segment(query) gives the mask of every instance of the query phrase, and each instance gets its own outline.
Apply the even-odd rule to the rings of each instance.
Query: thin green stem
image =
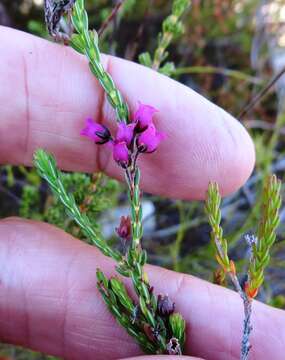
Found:
[[[131,170],[127,178],[130,178],[129,187],[129,197],[131,209],[132,227],[132,242],[128,252],[127,261],[131,271],[130,271],[133,284],[139,298],[139,303],[140,309],[151,329],[156,328],[156,297],[151,292],[151,290],[146,273],[144,271],[143,267],[147,259],[146,251],[142,251],[141,244],[141,240],[143,233],[142,219],[143,215],[142,210],[140,188],[140,172],[136,165],[136,156],[134,156],[130,168]],[[159,353],[164,353],[166,349],[166,340],[163,336],[159,336],[156,340],[158,344]]]
[[[171,253],[173,264],[173,269],[178,272],[180,271],[179,260],[179,256],[181,248],[182,243],[184,238],[187,227],[186,218],[187,218],[186,214],[186,210],[183,202],[181,201],[177,201],[177,206],[179,214],[179,221],[180,225],[177,233],[175,241],[172,247],[171,248]]]
[[[173,40],[175,38],[183,32],[184,27],[180,20],[181,17],[190,5],[192,0],[174,0],[172,6],[172,12],[164,21],[162,27],[162,32],[159,36],[157,48],[155,52],[152,64],[152,68],[157,71],[160,69],[162,62],[166,59],[167,55],[166,50],[170,44]]]
[[[240,113],[237,118],[240,119],[241,119],[251,110],[267,95],[272,88],[283,75],[284,75],[285,71],[285,67],[284,67],[275,75],[273,77],[265,87],[261,89],[261,91],[251,100],[249,102]]]
[[[161,64],[164,59],[165,55],[165,52],[167,48],[171,42],[173,38],[173,37],[172,33],[168,32],[167,33],[163,33],[163,35],[158,45],[158,47],[155,52],[154,57],[152,68],[157,71],[159,70]],[[174,18],[177,19],[177,18],[178,17]]]
[[[240,71],[229,69],[212,66],[190,66],[188,67],[181,67],[173,70],[172,74],[173,76],[177,76],[187,74],[222,74],[222,75],[234,78],[238,80],[244,81],[255,84],[256,85],[260,85],[264,84],[264,80],[244,73]]]

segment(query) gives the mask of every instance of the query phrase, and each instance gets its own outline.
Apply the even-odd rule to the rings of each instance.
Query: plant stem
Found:
[[[259,103],[270,90],[285,73],[285,67],[279,71],[280,72],[276,74],[262,90],[251,100],[249,102],[240,113],[237,118],[240,119],[241,119],[251,110],[255,107],[257,103]]]
[[[235,289],[243,300],[244,313],[243,332],[242,338],[241,349],[240,360],[248,360],[251,347],[250,341],[249,339],[253,328],[251,324],[252,304],[252,300],[248,298],[246,294],[243,290],[237,277],[234,273],[230,272],[229,275],[231,279],[233,285]]]
[[[162,25],[162,31],[159,35],[158,44],[156,51],[155,50],[153,61],[151,66],[153,70],[159,71],[162,63],[166,58],[167,54],[166,50],[174,38],[183,33],[183,25],[180,20],[180,19],[192,2],[191,0],[173,0],[172,5],[172,12],[164,21]]]
[[[168,47],[172,40],[173,36],[173,34],[169,32],[165,33],[163,33],[162,37],[155,52],[154,57],[152,68],[157,71],[159,70],[161,64],[164,59],[166,48]]]
[[[244,313],[243,330],[242,340],[241,345],[241,349],[240,360],[247,360],[250,352],[251,347],[250,340],[249,340],[251,332],[253,328],[251,324],[252,304],[252,299],[250,299],[242,288],[238,279],[234,271],[228,271],[228,274],[235,289],[241,298],[243,302]],[[217,249],[221,258],[225,258],[228,256],[224,252],[222,245],[217,237],[215,239]]]
[[[244,301],[244,313],[245,317],[244,319],[243,336],[242,341],[241,356],[241,360],[248,360],[251,347],[251,345],[249,339],[251,333],[253,328],[251,324],[252,305],[252,301]]]
[[[141,241],[143,233],[140,182],[140,171],[137,165],[137,159],[140,152],[137,143],[137,134],[128,146],[128,163],[119,164],[125,171],[131,210],[132,241],[125,254],[112,250],[93,227],[85,212],[89,202],[89,195],[85,198],[81,209],[77,206],[74,196],[68,193],[64,186],[61,172],[57,169],[55,159],[43,150],[38,150],[35,155],[35,164],[41,176],[47,181],[54,192],[65,207],[70,217],[77,223],[84,233],[104,255],[111,257],[116,261],[116,269],[119,274],[131,278],[134,289],[137,295],[136,301],[131,299],[124,284],[118,278],[113,277],[109,280],[98,268],[97,273],[97,287],[110,310],[117,320],[137,341],[146,352],[156,354],[170,354],[169,346],[174,337],[180,353],[185,341],[185,322],[181,315],[174,312],[174,304],[164,311],[159,306],[161,299],[155,295],[144,270],[148,255],[142,250]],[[77,51],[87,57],[91,71],[99,81],[110,104],[116,112],[117,116],[116,120],[120,123],[129,123],[129,111],[127,105],[109,73],[103,68],[98,42],[98,33],[89,30],[87,13],[84,7],[84,0],[76,0],[72,10],[72,22],[77,33],[73,34],[70,40],[70,45]],[[180,6],[184,4],[185,0],[176,1],[176,8]]]
[[[237,79],[238,80],[244,81],[258,85],[262,85],[265,81],[261,79],[247,74],[240,71],[212,66],[190,66],[188,67],[183,67],[173,70],[172,75],[175,76],[186,74],[219,74]]]
[[[187,227],[186,226],[186,211],[184,203],[182,201],[178,201],[177,203],[177,207],[179,212],[179,220],[180,224],[176,237],[175,241],[172,247],[171,248],[171,253],[173,264],[173,269],[178,272],[180,271],[179,260],[179,255],[181,250],[181,246],[184,238]]]
[[[132,228],[132,242],[128,251],[127,262],[130,268],[130,272],[134,288],[139,298],[139,307],[146,320],[147,323],[153,330],[156,326],[156,309],[153,305],[153,299],[155,299],[150,287],[146,273],[144,271],[143,267],[147,259],[146,251],[142,251],[141,240],[143,234],[142,217],[143,216],[141,203],[140,184],[140,172],[136,164],[137,156],[136,152],[133,157],[130,166],[126,171],[126,176],[129,189],[129,199],[131,208]],[[166,347],[166,341],[163,336],[159,336],[156,340],[158,344],[158,349],[159,353],[165,353]]]
[[[248,358],[251,347],[249,339],[252,329],[251,322],[252,304],[252,300],[243,289],[236,274],[235,264],[229,259],[228,252],[228,247],[227,240],[223,236],[223,230],[220,224],[221,222],[221,209],[220,211],[221,198],[217,184],[209,184],[206,206],[206,211],[208,215],[210,224],[212,228],[212,233],[211,235],[215,245],[216,251],[216,257],[224,274],[228,274],[235,289],[243,301],[244,313],[243,334],[242,339],[240,360],[247,360]]]
[[[112,10],[110,14],[107,18],[103,23],[98,31],[98,35],[100,38],[108,27],[111,22],[115,19],[120,9],[123,4],[124,0],[119,0]]]

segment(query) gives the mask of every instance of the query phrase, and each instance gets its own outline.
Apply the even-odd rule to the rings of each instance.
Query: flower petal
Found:
[[[80,135],[88,137],[96,143],[99,144],[103,144],[107,142],[111,139],[111,135],[110,132],[107,127],[98,123],[94,122],[91,118],[87,118],[86,121],[86,127],[81,130]]]
[[[158,147],[161,141],[165,139],[166,138],[166,134],[162,132],[158,132],[155,127],[154,124],[150,124],[146,130],[138,137],[137,144],[138,148],[140,152],[145,152],[150,153],[155,151]]]
[[[119,142],[113,144],[113,159],[121,165],[125,165],[126,167],[129,163],[130,158],[129,155],[129,151],[126,142]]]
[[[127,125],[124,123],[120,123],[118,126],[118,130],[117,132],[115,141],[119,143],[120,142],[125,142],[128,146],[130,145],[132,141],[134,136],[134,132],[135,124],[131,124]]]
[[[156,112],[158,112],[158,110],[152,106],[144,104],[140,102],[139,101],[139,106],[134,116],[134,121],[137,125],[137,127],[140,131],[144,131],[152,122],[153,117]]]

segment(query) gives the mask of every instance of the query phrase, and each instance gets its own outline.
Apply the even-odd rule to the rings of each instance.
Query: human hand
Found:
[[[0,278],[1,282],[0,299],[0,339],[71,359],[116,359],[140,354],[139,349],[108,313],[96,289],[95,271],[99,266],[108,276],[114,273],[113,261],[102,256],[96,249],[77,240],[50,225],[17,219],[7,219],[0,222]],[[0,158],[2,163],[31,165],[33,151],[41,146],[55,155],[61,167],[66,170],[88,171],[103,170],[112,176],[120,177],[119,169],[109,159],[110,155],[79,136],[85,117],[92,115],[97,120],[112,119],[113,114],[103,97],[100,87],[90,74],[86,61],[71,50],[7,28],[0,28],[0,78],[2,86],[0,92],[0,131],[1,135]],[[168,134],[168,140],[163,143],[159,151],[150,157],[145,156],[141,164],[143,172],[143,188],[148,191],[177,198],[200,199],[204,197],[209,180],[219,182],[223,194],[230,193],[242,185],[251,172],[254,161],[253,145],[245,130],[229,115],[186,87],[142,67],[122,60],[105,57],[104,62],[133,110],[138,100],[151,104],[160,110],[157,119],[158,126]],[[232,292],[187,275],[179,274],[150,266],[148,272],[157,292],[168,293],[176,303],[177,310],[182,313],[188,323],[186,353],[214,360],[238,358],[242,323],[242,305],[238,296]],[[283,312],[255,302],[253,321],[256,326],[252,339],[253,345],[252,357],[261,360],[269,357],[281,360],[285,341],[284,334],[285,321]]]

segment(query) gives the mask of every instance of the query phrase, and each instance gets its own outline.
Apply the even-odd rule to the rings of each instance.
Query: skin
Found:
[[[113,262],[100,254],[96,249],[47,224],[14,218],[0,220],[0,341],[18,344],[69,359],[123,359],[141,355],[139,348],[109,314],[96,289],[95,273],[98,266],[109,276],[115,273]],[[79,135],[86,117],[92,115],[97,120],[111,124],[114,114],[104,99],[100,86],[90,73],[85,59],[68,49],[11,29],[0,27],[0,162],[7,164],[31,164],[33,151],[40,146],[54,154],[64,170],[91,171],[100,169],[117,178],[121,178],[121,171],[111,158],[108,147],[98,147]],[[248,178],[253,168],[255,156],[252,142],[246,131],[235,119],[188,88],[141,66],[115,58],[103,57],[104,62],[130,105],[132,112],[136,108],[138,100],[152,105],[160,110],[155,119],[158,128],[168,134],[168,138],[155,154],[142,156],[140,165],[142,169],[144,190],[174,198],[203,199],[209,180],[219,181],[223,194],[228,194],[238,189]],[[239,359],[242,319],[242,305],[238,296],[233,292],[188,275],[178,274],[158,267],[148,266],[146,270],[157,293],[167,293],[176,303],[176,309],[183,314],[188,324],[186,354],[210,360],[228,360]],[[285,316],[283,312],[255,301],[253,315],[252,360],[282,359],[285,342]],[[162,358],[144,356],[137,359],[148,360]]]

